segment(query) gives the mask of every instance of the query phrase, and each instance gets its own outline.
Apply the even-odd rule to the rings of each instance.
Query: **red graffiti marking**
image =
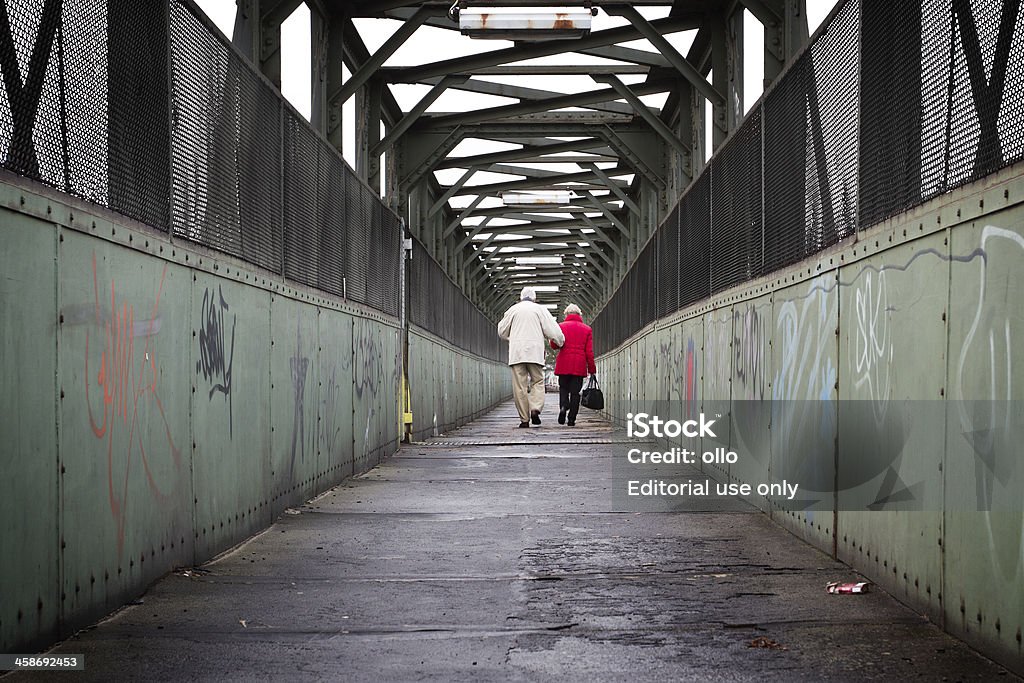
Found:
[[[100,357],[100,367],[94,379],[89,372],[90,334],[86,330],[85,355],[86,399],[91,426],[96,439],[107,439],[108,493],[111,512],[117,523],[118,553],[124,549],[130,470],[137,450],[151,493],[158,502],[164,501],[171,495],[157,484],[150,466],[150,459],[139,423],[140,412],[145,415],[154,405],[162,420],[169,452],[177,469],[181,464],[180,453],[174,443],[163,405],[157,392],[159,376],[155,356],[149,352],[149,340],[159,329],[158,308],[166,271],[164,266],[150,320],[136,328],[134,307],[123,301],[118,308],[114,282],[110,286],[110,314],[101,311],[96,259],[93,253],[92,267],[95,299],[95,323],[103,329],[104,343]],[[114,438],[119,428],[127,431],[127,451],[124,461],[123,481],[118,492],[115,481]],[[102,391],[102,419],[98,421],[89,395],[93,381]],[[145,337],[142,354],[136,358],[135,336]]]

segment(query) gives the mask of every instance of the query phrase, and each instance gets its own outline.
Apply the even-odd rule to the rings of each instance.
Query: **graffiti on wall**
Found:
[[[342,422],[338,412],[343,404],[340,398],[340,386],[337,376],[338,367],[333,367],[328,379],[324,396],[324,414],[322,422],[322,430],[321,439],[328,457],[333,456],[338,450],[341,444]]]
[[[228,338],[228,329],[226,316],[230,309],[219,286],[215,292],[209,288],[205,290],[201,306],[200,319],[200,328],[198,332],[199,356],[196,366],[196,373],[211,385],[208,397],[211,402],[216,394],[221,394],[228,405],[229,421],[229,438],[233,438],[233,413],[231,400],[233,359],[237,316],[233,314],[230,320],[230,338]]]
[[[951,356],[957,361],[954,381],[957,427],[973,458],[975,508],[984,513],[980,539],[987,544],[989,556],[986,560],[999,580],[1019,583],[1024,577],[1024,515],[1020,510],[1020,487],[1024,476],[1019,457],[1019,439],[1024,429],[1019,407],[1019,391],[1012,387],[1020,378],[1020,364],[1014,369],[1014,356],[1021,354],[1014,340],[1024,326],[1024,316],[1017,298],[1022,283],[1020,265],[1024,257],[1024,235],[1001,227],[986,224],[982,231],[979,248],[981,257],[975,261],[977,272],[977,297],[966,310],[965,322],[969,321],[961,348]]]
[[[379,393],[385,379],[383,366],[384,358],[382,342],[380,336],[369,323],[354,325],[353,338],[353,386],[357,403],[367,412],[362,437],[363,451],[362,456],[366,457],[373,448],[371,444],[371,428],[378,419]]]
[[[890,371],[893,357],[893,345],[890,329],[890,318],[894,311],[888,302],[887,272],[883,270],[876,274],[870,271],[865,272],[862,280],[854,285],[855,305],[855,329],[851,331],[853,336],[853,345],[851,357],[851,367],[854,389],[874,403],[882,413],[876,416],[879,420],[884,419],[884,411],[890,397],[891,387]]]
[[[762,315],[755,306],[748,304],[742,312],[738,306],[734,307],[732,324],[733,336],[734,370],[739,385],[736,389],[745,399],[764,400],[766,392],[766,374],[765,351],[767,344],[767,330]]]
[[[295,353],[289,358],[290,377],[293,390],[293,420],[290,451],[290,474],[294,474],[294,468],[297,454],[301,463],[305,461],[306,449],[305,406],[305,389],[310,360],[304,353],[301,332],[301,328],[297,322],[296,327],[297,331]]]
[[[706,340],[704,354],[705,389],[704,396],[706,401],[725,402],[729,401],[731,396],[730,379],[732,356],[730,346],[732,336],[731,329],[731,316],[728,310],[711,313],[705,317],[705,332]]]
[[[94,297],[92,322],[86,327],[85,346],[85,397],[91,429],[95,438],[107,443],[107,489],[110,512],[116,523],[118,554],[123,552],[128,514],[131,471],[141,464],[149,492],[157,502],[165,501],[173,495],[173,486],[160,481],[159,471],[154,465],[158,458],[163,466],[169,461],[177,470],[183,463],[159,391],[161,374],[156,351],[149,343],[160,331],[163,323],[158,309],[168,268],[164,266],[147,319],[136,319],[135,307],[118,294],[114,280],[109,283],[109,299],[105,291],[101,294],[96,258],[93,253],[92,266]],[[156,430],[145,429],[145,424],[156,425]],[[100,335],[92,334],[98,326]]]

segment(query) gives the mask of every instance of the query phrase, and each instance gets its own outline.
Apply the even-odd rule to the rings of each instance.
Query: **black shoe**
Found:
[[[519,428],[529,428],[530,425],[529,422],[522,422],[519,424]]]
[[[558,424],[565,424],[566,420],[566,409],[565,411],[564,409],[559,412],[557,420],[558,420]]]
[[[574,419],[573,421],[568,421],[568,423],[567,423],[569,427],[574,427],[576,423],[575,423]]]
[[[540,414],[540,410],[532,410],[531,413],[531,420],[534,425],[540,425],[541,423]]]

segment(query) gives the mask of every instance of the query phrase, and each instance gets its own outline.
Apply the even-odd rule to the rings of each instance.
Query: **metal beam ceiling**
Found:
[[[524,282],[558,286],[558,292],[543,294],[543,301],[563,305],[575,299],[596,314],[688,181],[698,176],[704,161],[704,101],[715,106],[715,146],[724,140],[722,125],[736,87],[716,69],[713,83],[708,80],[712,65],[734,64],[743,54],[723,51],[741,49],[721,40],[722,30],[745,7],[766,26],[766,79],[780,72],[778,60],[790,57],[802,34],[792,17],[802,17],[804,0],[498,0],[465,0],[468,7],[592,7],[618,20],[621,25],[594,31],[582,37],[497,44],[481,51],[479,42],[460,57],[400,66],[391,58],[420,30],[446,29],[445,40],[471,42],[448,15],[453,0],[317,0],[310,5],[324,19],[342,26],[344,59],[353,75],[342,84],[335,77],[324,97],[338,110],[341,102],[355,95],[357,110],[357,167],[372,185],[386,153],[390,202],[434,257],[480,306],[497,316]],[[496,206],[502,192],[574,191],[575,195],[562,205]],[[352,19],[385,18],[402,22],[371,54]],[[438,111],[438,103],[457,101],[451,91],[512,99],[508,104]],[[399,108],[394,93],[413,84],[430,88],[410,108]],[[518,256],[561,256],[561,265],[515,268]],[[664,36],[693,29],[697,34],[684,55]],[[367,103],[376,105],[386,129],[377,133]],[[654,20],[645,8],[667,8],[668,15]],[[298,0],[265,0],[284,11]],[[584,76],[601,86],[577,87]]]

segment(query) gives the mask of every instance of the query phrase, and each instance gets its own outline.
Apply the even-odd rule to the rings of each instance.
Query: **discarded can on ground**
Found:
[[[836,582],[829,582],[826,586],[827,592],[831,594],[859,594],[869,592],[871,584],[868,582],[844,583]]]

